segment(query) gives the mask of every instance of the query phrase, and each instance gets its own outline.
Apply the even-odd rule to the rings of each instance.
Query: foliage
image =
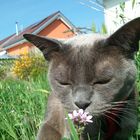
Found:
[[[4,59],[0,60],[0,79],[7,78],[5,77],[9,76],[10,72],[9,74],[10,69],[12,66],[14,60],[7,59]]]
[[[102,34],[107,34],[107,29],[105,24],[103,22],[100,32]]]
[[[107,34],[107,29],[105,24],[103,23],[99,32],[102,34]],[[97,33],[98,32],[96,26],[94,22],[93,21],[92,28],[91,29],[93,33]]]
[[[136,0],[131,0],[132,2],[132,9],[133,9],[136,3]]]
[[[140,93],[140,51],[138,51],[135,57],[137,69],[137,88]]]
[[[92,30],[92,32],[96,33],[97,31],[95,23],[93,22],[91,30]]]
[[[40,74],[41,73],[47,72],[47,65],[45,59],[42,57],[37,55],[33,55],[28,54],[21,56],[21,58],[15,61],[13,65],[12,71],[14,75],[20,79],[25,79],[27,80],[31,78],[36,79],[37,79],[37,78]]]
[[[45,103],[48,96],[48,94],[46,94],[49,89],[48,83],[47,80],[46,75],[41,75],[43,76],[38,77],[38,81],[34,82],[35,81],[26,81],[14,79],[8,79],[1,81],[0,82],[0,140],[35,140],[35,138],[38,128],[40,125],[42,118],[44,115],[45,107]]]

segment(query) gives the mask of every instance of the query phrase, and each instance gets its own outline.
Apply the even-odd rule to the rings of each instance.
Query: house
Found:
[[[58,12],[54,13],[46,18],[29,26],[22,31],[17,32],[14,34],[0,41],[0,47],[1,49],[6,51],[8,55],[13,55],[15,56],[25,54],[29,52],[34,46],[28,42],[23,38],[23,34],[27,33],[31,33],[37,35],[50,37],[57,38],[68,38],[74,36],[75,34],[74,30],[77,28],[62,14],[59,10]]]
[[[108,32],[111,33],[118,29],[120,26],[129,21],[137,17],[140,17],[140,0],[136,0],[134,1],[135,3],[133,7],[133,0],[103,0],[104,12],[105,22]],[[124,15],[124,23],[122,19]],[[122,3],[126,2],[125,3],[125,4]],[[121,3],[121,7],[120,5]]]

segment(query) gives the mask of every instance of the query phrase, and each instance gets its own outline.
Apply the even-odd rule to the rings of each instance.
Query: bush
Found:
[[[12,66],[14,60],[11,60],[8,59],[4,60],[0,60],[0,79],[6,78],[6,77],[10,75],[10,69]]]
[[[32,78],[35,79],[42,73],[46,73],[47,71],[47,64],[44,58],[40,56],[28,54],[21,56],[21,58],[15,61],[13,65],[12,71],[15,76],[20,79],[30,80],[28,79]]]

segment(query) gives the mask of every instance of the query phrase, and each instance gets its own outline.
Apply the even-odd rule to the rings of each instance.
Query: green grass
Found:
[[[38,78],[40,79],[34,82],[32,81],[23,81],[11,79],[0,81],[0,140],[35,140],[35,137],[40,124],[42,119],[43,119],[45,107],[47,105],[45,105],[47,98],[48,94],[43,91],[49,90],[48,82],[44,82],[48,80],[46,80],[45,76],[42,77],[44,78]]]

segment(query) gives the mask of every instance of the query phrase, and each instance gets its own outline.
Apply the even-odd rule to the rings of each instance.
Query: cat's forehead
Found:
[[[99,34],[85,34],[81,35],[78,35],[69,39],[67,39],[63,41],[64,49],[64,55],[62,55],[63,59],[63,60],[67,60],[72,63],[93,63],[93,61],[98,61],[99,57],[103,57],[103,55],[108,54],[109,50],[104,47],[105,45],[105,41],[107,37],[107,36]]]
[[[73,37],[69,39],[64,40],[63,43],[65,45],[71,46],[71,47],[75,48],[76,46],[76,48],[81,47],[79,48],[84,47],[93,47],[95,43],[99,42],[99,41],[104,39],[108,36],[106,36],[99,34],[84,34],[82,35],[78,35]]]
[[[57,56],[55,60],[56,62],[55,64],[57,65],[63,63],[71,67],[76,67],[77,69],[81,68],[82,66],[85,67],[94,67],[94,65],[102,65],[106,67],[108,67],[113,64],[118,66],[121,61],[119,60],[122,59],[122,56],[118,48],[119,47],[115,47],[107,45],[106,44],[106,40],[107,36],[102,35],[98,34],[86,34],[82,35],[79,35],[69,39],[64,40],[63,43],[64,47],[63,45],[64,51]],[[109,62],[107,63],[103,62],[105,61]],[[79,68],[77,68],[78,66]]]

